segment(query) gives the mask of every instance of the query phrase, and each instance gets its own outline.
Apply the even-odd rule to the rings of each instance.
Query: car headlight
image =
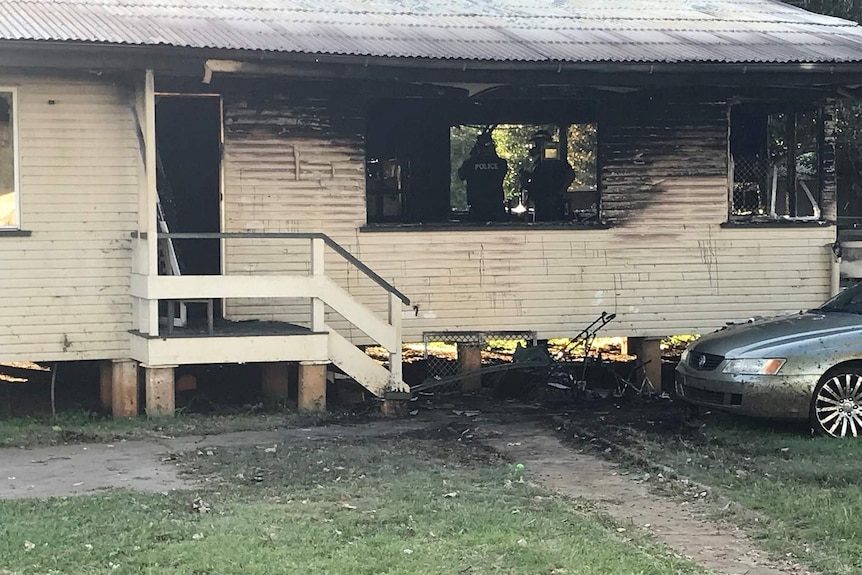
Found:
[[[776,375],[785,363],[787,359],[775,358],[768,359],[735,359],[729,360],[722,373],[737,375]]]
[[[688,359],[689,355],[690,352],[688,347],[686,347],[683,352],[680,358],[680,363],[685,364],[686,364]]]

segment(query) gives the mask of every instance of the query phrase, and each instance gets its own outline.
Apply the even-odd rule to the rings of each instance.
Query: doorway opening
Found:
[[[156,107],[157,186],[160,206],[160,231],[167,230],[172,233],[217,233],[221,231],[221,196],[222,103],[219,96],[156,94]],[[187,275],[220,275],[222,271],[222,242],[218,239],[179,239],[160,244],[160,273]],[[196,319],[191,313],[205,311],[199,306],[191,306],[189,310],[190,320]],[[222,317],[220,301],[214,303],[217,317]]]

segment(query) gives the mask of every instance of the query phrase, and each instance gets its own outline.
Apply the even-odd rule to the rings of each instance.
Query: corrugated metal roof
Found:
[[[0,0],[0,40],[61,41],[317,54],[531,62],[724,62],[757,63],[807,62],[814,63],[862,62],[862,26],[839,19],[810,13],[774,0],[264,0]]]

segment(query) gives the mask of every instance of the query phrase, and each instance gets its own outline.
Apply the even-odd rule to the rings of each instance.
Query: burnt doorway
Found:
[[[165,224],[171,233],[217,233],[221,231],[221,160],[222,138],[222,104],[219,96],[156,94],[156,109],[157,188]],[[179,273],[183,275],[220,275],[222,271],[222,242],[218,239],[176,239],[171,242]],[[216,312],[221,316],[218,303]]]
[[[158,95],[156,107],[156,133],[158,156],[158,188],[165,219],[171,233],[216,233],[221,231],[221,100],[217,97]],[[221,273],[221,242],[217,240],[176,240],[174,244],[182,275],[217,275]]]

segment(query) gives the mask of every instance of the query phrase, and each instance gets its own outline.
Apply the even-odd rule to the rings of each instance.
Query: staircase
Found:
[[[332,363],[374,395],[380,397],[387,391],[398,391],[409,392],[409,387],[398,377],[394,377],[391,372],[372,359],[345,338],[333,330],[329,330],[328,339],[329,358]]]
[[[233,275],[211,276],[132,274],[131,289],[138,320],[132,335],[133,358],[148,365],[180,365],[200,363],[267,362],[295,361],[333,364],[379,398],[387,391],[409,392],[409,388],[402,380],[402,343],[401,310],[411,301],[340,245],[322,233],[171,233],[164,231],[158,234],[158,241],[218,239],[227,240],[281,239],[306,241],[311,253],[309,274],[303,275]],[[294,327],[291,332],[238,334],[222,333],[211,328],[205,336],[186,337],[169,329],[162,334],[157,321],[152,321],[152,313],[158,314],[158,301],[210,300],[232,298],[309,298],[311,312],[307,328]],[[386,318],[380,317],[325,274],[324,260],[327,247],[374,282],[388,294],[388,313]],[[324,321],[327,305],[389,353],[389,369],[376,362]]]

